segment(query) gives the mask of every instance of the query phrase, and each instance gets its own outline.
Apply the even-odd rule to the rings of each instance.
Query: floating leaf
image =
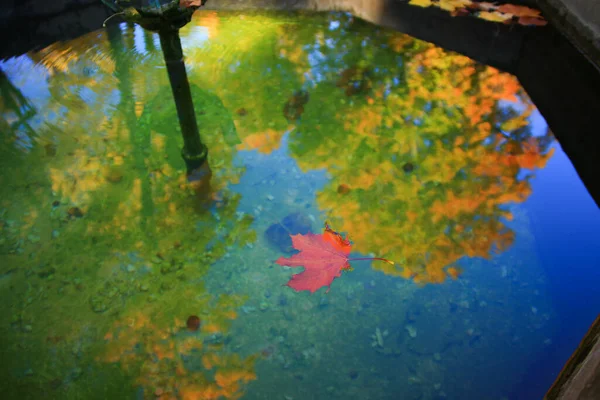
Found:
[[[288,258],[281,257],[275,262],[280,265],[296,267],[303,266],[305,270],[292,276],[286,285],[297,291],[307,290],[313,293],[322,287],[329,287],[334,279],[341,276],[341,270],[351,270],[349,260],[381,260],[391,264],[395,264],[388,260],[380,258],[364,258],[350,259],[349,256],[352,246],[351,242],[333,230],[326,224],[324,234],[315,234],[309,233],[305,234],[291,235],[293,247],[301,252]]]

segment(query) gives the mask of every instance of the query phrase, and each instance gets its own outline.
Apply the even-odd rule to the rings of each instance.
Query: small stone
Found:
[[[100,300],[98,299],[92,299],[91,303],[92,309],[94,312],[98,313],[102,313],[108,309],[108,306]]]
[[[441,361],[442,358],[440,353],[434,353],[433,355],[433,359],[436,361]]]
[[[408,333],[411,338],[416,338],[417,334],[417,331],[415,327],[411,325],[406,325],[405,328],[406,329]]]
[[[23,328],[25,332],[31,332],[32,330],[32,326],[28,324],[29,325],[25,325]]]
[[[63,384],[63,380],[59,378],[54,378],[56,379],[52,379],[49,383],[49,387],[53,389],[54,390],[58,389]]]
[[[351,190],[349,186],[345,184],[340,184],[337,189],[338,194],[342,194],[343,195],[349,193]]]
[[[538,310],[537,308],[532,306],[531,309],[531,310],[533,314],[537,314]]]
[[[412,163],[408,162],[402,166],[402,168],[405,173],[409,173],[413,171],[414,169],[414,165]]]
[[[328,298],[326,296],[322,296],[319,302],[319,308],[324,308],[328,306],[329,302]]]
[[[49,267],[39,271],[38,274],[39,277],[44,279],[47,278],[51,277],[56,271],[56,270],[53,266]]]
[[[149,289],[149,288],[148,284],[145,283],[140,286],[140,290],[143,292],[147,292]]]
[[[289,321],[293,321],[295,319],[295,315],[287,309],[283,309],[282,312],[282,314],[285,320]]]
[[[59,237],[60,233],[58,230],[53,230],[51,235],[53,239],[54,238],[55,239]]]
[[[126,267],[127,272],[130,272],[131,273],[136,271],[136,269],[134,265],[130,264]]]
[[[46,155],[50,157],[52,157],[56,155],[57,153],[57,147],[55,144],[49,143],[51,144],[46,144],[44,147]]]
[[[384,347],[384,343],[382,334],[379,327],[377,327],[375,333],[375,337],[377,345],[382,348]]]
[[[29,234],[27,237],[30,242],[33,243],[38,243],[40,241],[40,237],[36,235],[32,234]]]
[[[120,168],[116,167],[112,167],[107,170],[105,174],[105,178],[108,182],[115,183],[119,183],[123,178],[123,174]]]
[[[82,210],[80,208],[76,207],[72,207],[68,209],[67,214],[68,212],[68,217],[73,218],[80,218],[84,216],[84,214]]]
[[[77,367],[73,369],[71,373],[71,378],[74,380],[78,379],[81,375],[82,375],[83,371],[81,368]]]
[[[192,315],[188,317],[186,324],[189,331],[194,331],[194,332],[198,330],[201,324],[201,321],[199,317],[195,315]]]
[[[269,201],[272,201],[276,198],[270,194],[266,196]]]
[[[261,311],[265,311],[268,310],[269,306],[268,303],[264,302],[261,302],[259,306],[259,308]]]
[[[279,297],[278,302],[280,306],[286,306],[288,303],[287,297],[283,294],[282,293]]]

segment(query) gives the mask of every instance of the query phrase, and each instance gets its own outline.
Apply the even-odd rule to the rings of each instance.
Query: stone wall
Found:
[[[595,64],[597,68],[600,68],[600,0],[537,0],[538,6],[555,26],[560,27],[562,32]]]

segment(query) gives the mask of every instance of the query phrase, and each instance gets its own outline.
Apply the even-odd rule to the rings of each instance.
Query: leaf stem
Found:
[[[367,260],[380,260],[392,265],[396,264],[392,261],[388,260],[384,258],[374,257],[369,257],[367,258],[349,258],[348,261]]]
[[[105,19],[102,26],[103,26],[104,29],[106,26],[106,22],[110,20],[111,19],[116,16],[125,15],[125,13],[123,10],[122,12],[118,12],[109,16],[109,17]]]

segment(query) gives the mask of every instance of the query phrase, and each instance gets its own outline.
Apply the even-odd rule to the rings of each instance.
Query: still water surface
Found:
[[[512,399],[541,397],[598,312],[600,253],[600,214],[543,120],[514,77],[403,34],[378,28],[343,14],[240,14],[199,12],[181,34],[202,138],[208,146],[212,178],[200,195],[188,186],[180,153],[182,140],[157,36],[125,24],[1,63],[0,290],[3,398],[18,399],[447,399]],[[284,286],[296,270],[275,265],[274,260],[291,254],[289,233],[322,232],[325,222],[352,239],[354,257],[384,257],[397,263],[358,261],[330,286],[311,295]]]

